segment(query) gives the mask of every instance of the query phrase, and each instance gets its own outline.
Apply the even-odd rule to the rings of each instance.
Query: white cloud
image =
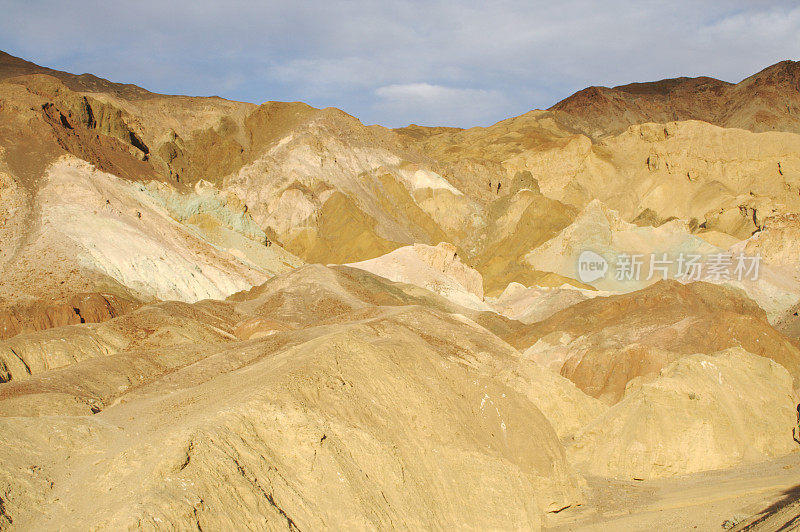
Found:
[[[410,83],[408,84],[395,84],[377,88],[374,93],[379,99],[377,104],[385,115],[394,121],[403,120],[429,125],[459,126],[465,123],[476,125],[489,125],[506,103],[506,98],[499,91],[478,89],[457,88],[427,83]]]
[[[496,92],[477,89],[465,89],[448,87],[426,83],[412,83],[410,84],[398,84],[380,87],[375,92],[379,97],[398,102],[409,102],[421,104],[441,104],[451,100],[464,101],[496,97]]]

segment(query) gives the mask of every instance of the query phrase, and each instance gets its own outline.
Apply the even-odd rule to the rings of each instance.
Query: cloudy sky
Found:
[[[589,0],[460,2],[448,1],[243,1],[213,2],[198,0],[116,2],[112,1],[0,0],[0,49],[46,66],[77,73],[90,72],[114,81],[135,83],[155,92],[219,96],[258,103],[269,100],[304,101],[319,107],[336,106],[367,122],[399,127],[408,123],[463,126],[484,125],[537,108],[546,108],[586,85],[612,85],[680,76],[708,75],[735,82],[781,59],[800,59],[800,5],[795,1],[651,1]]]

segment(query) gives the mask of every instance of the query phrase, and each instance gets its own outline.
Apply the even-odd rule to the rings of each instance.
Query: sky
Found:
[[[704,75],[735,82],[783,59],[800,59],[800,3],[793,1],[622,1],[618,0],[490,1],[276,1],[139,0],[135,2],[39,0],[0,0],[0,49],[44,66],[76,73],[88,72],[118,82],[133,83],[158,93],[218,96],[241,101],[304,101],[316,107],[336,106],[367,123],[399,128],[410,123],[467,127],[485,125],[538,108],[547,108],[576,91],[591,85],[612,86],[631,82]]]

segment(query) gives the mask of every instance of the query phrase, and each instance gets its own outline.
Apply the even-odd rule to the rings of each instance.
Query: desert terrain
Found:
[[[0,52],[0,530],[442,530],[785,530],[800,527],[800,62],[781,61],[735,84],[703,76],[584,89],[550,107],[474,128],[366,125],[343,111],[295,102],[242,103],[215,97],[170,96],[84,74],[64,73]]]

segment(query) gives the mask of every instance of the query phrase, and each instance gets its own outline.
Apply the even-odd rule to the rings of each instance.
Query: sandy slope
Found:
[[[610,530],[635,531],[661,529],[702,530],[742,529],[750,523],[764,517],[763,524],[747,530],[776,530],[797,516],[797,500],[798,472],[800,468],[800,453],[795,452],[785,457],[757,464],[741,466],[727,470],[699,473],[677,478],[639,481],[619,481],[589,476],[590,500],[586,505],[569,509],[551,516],[546,525],[546,530]],[[780,515],[776,509],[787,504],[787,511]]]
[[[92,328],[118,337],[118,348],[2,387],[3,460],[4,510],[19,526],[51,527],[68,521],[78,527],[177,526],[237,526],[245,514],[257,527],[295,527],[415,528],[441,525],[528,528],[539,526],[543,513],[581,502],[581,478],[570,468],[558,436],[581,425],[604,409],[565,380],[520,357],[519,353],[470,318],[415,305],[377,307],[364,299],[364,275],[373,280],[372,297],[411,290],[363,272],[305,266],[287,284],[295,288],[300,280],[330,294],[316,326],[308,312],[309,305],[322,303],[313,290],[303,289],[304,298],[282,298],[281,278],[226,303],[147,307]],[[276,319],[280,313],[283,320],[302,319],[307,327],[242,342],[231,333],[241,321],[260,316]],[[86,325],[35,333],[74,338]],[[350,279],[361,279],[356,293],[341,289]],[[200,336],[170,334],[189,330],[192,323]],[[285,302],[282,312],[271,302],[278,296]]]

